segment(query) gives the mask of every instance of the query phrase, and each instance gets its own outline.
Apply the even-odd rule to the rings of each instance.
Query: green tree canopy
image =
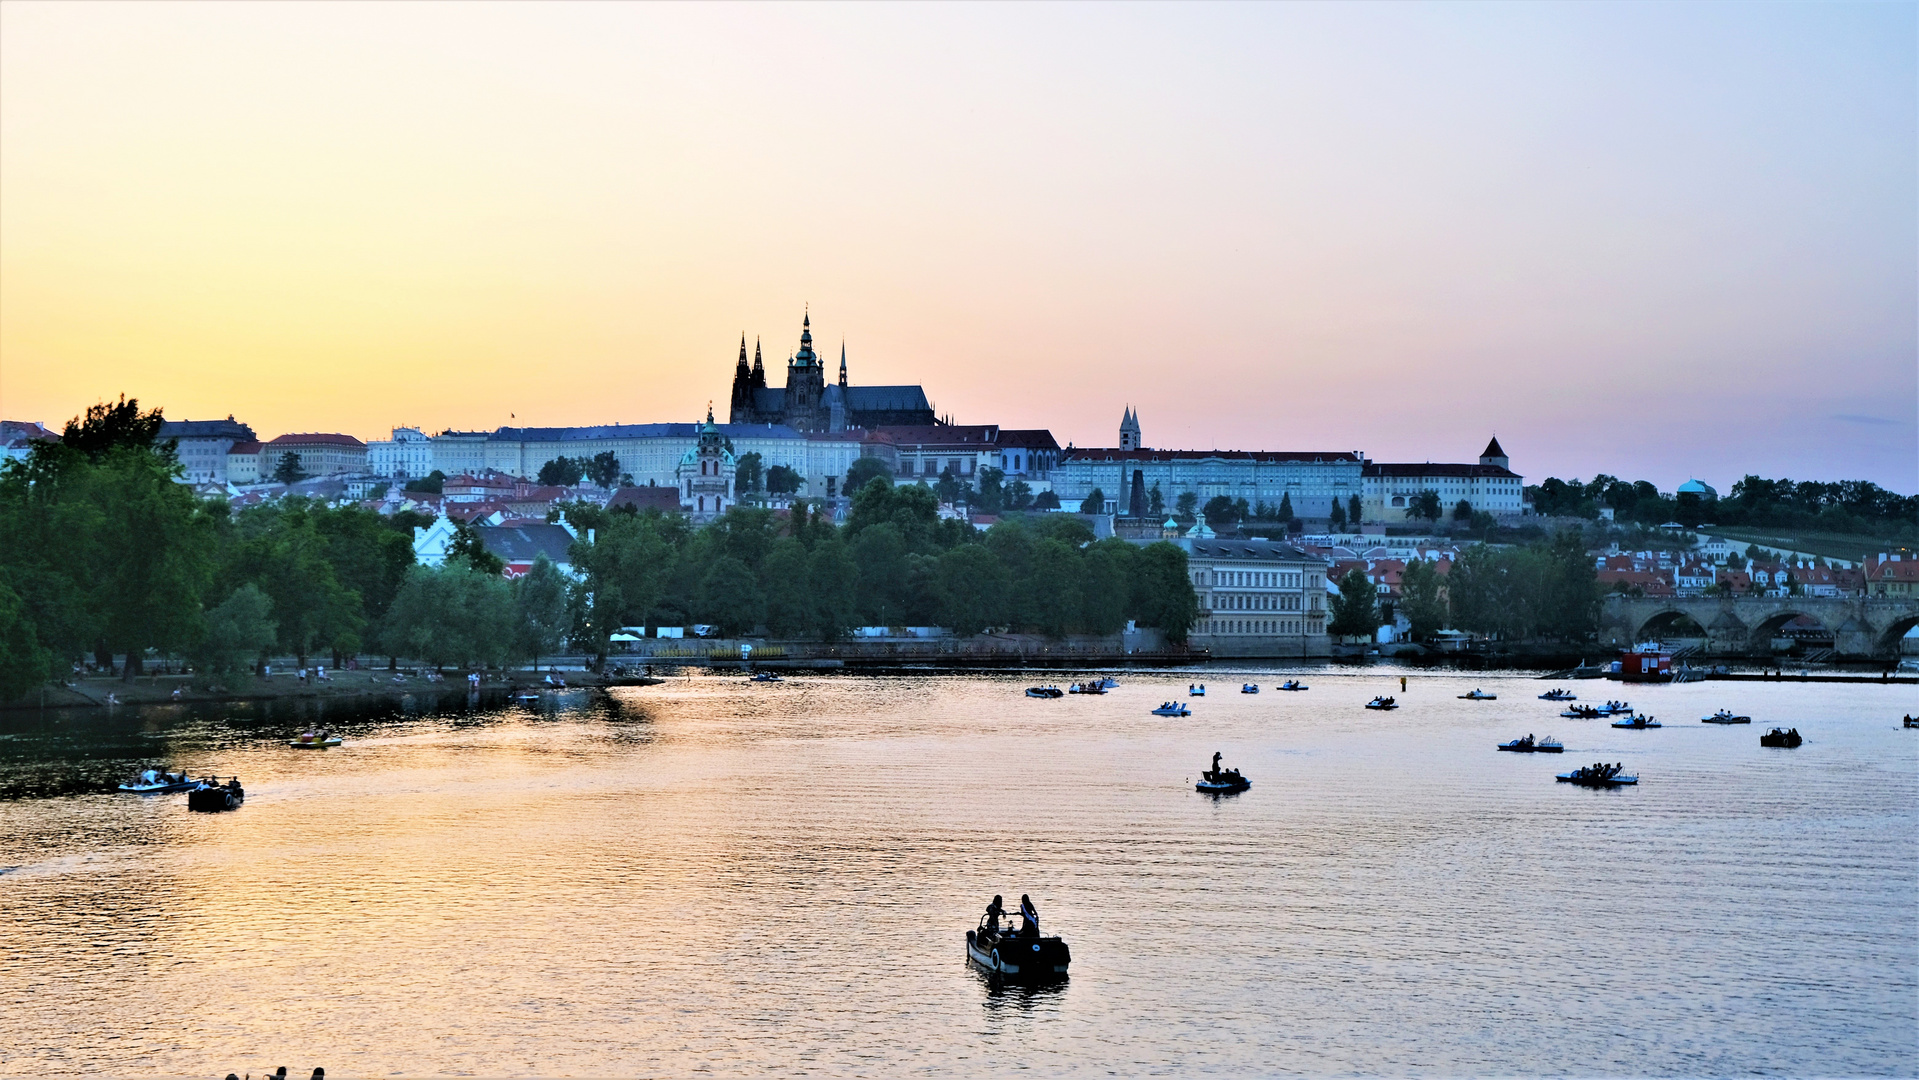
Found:
[[[1336,636],[1370,638],[1380,625],[1375,588],[1363,570],[1354,567],[1337,581],[1338,596],[1331,598],[1331,618],[1327,632]]]

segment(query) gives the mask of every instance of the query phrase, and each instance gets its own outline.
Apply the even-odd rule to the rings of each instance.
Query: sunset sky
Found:
[[[855,383],[917,382],[955,421],[1051,428],[1062,444],[1109,445],[1130,403],[1152,447],[1362,450],[1379,460],[1472,460],[1494,432],[1529,479],[1608,472],[1671,486],[1694,474],[1724,489],[1744,472],[1919,488],[1919,86],[1915,5],[669,5],[0,3],[0,417],[57,423],[122,391],[179,419],[238,416],[264,435],[319,430],[383,438],[388,429],[687,420],[724,405],[742,332],[783,363],[810,303],[817,340],[836,358],[844,337]]]

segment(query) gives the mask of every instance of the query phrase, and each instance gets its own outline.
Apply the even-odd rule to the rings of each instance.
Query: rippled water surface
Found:
[[[1395,714],[1361,711],[1371,694],[1398,691],[1397,670],[1309,670],[1306,694],[1272,692],[1284,672],[1206,672],[1212,691],[1183,721],[1148,714],[1194,675],[1125,673],[1110,695],[1029,701],[1015,678],[687,677],[653,687],[514,705],[328,712],[344,748],[302,753],[283,744],[312,714],[276,709],[0,715],[0,1072],[212,1075],[325,1065],[331,1078],[373,1074],[1254,1074],[1911,1075],[1919,1071],[1919,731],[1899,730],[1898,715],[1919,709],[1914,688],[1707,683],[1662,688],[1573,683],[1585,699],[1626,693],[1669,726],[1642,732],[1559,718],[1531,678],[1413,673]],[[996,987],[964,965],[963,934],[993,893],[1030,895],[1075,956],[1070,982],[1038,990]],[[242,776],[249,798],[234,814],[189,814],[180,795],[142,798],[103,790],[148,762]],[[1553,773],[1603,758],[1643,775],[1640,788],[1598,793],[1553,782]],[[1255,780],[1251,792],[1215,802],[1190,786],[1215,749]],[[1494,743],[1531,732],[1563,739],[1564,757],[1497,754]],[[1797,725],[1808,741],[1791,752],[1756,745],[1770,723]],[[1752,728],[1696,722],[1721,704],[1754,714]],[[1475,684],[1501,696],[1486,704],[1454,697]],[[1258,697],[1235,692],[1242,676],[1268,686]]]

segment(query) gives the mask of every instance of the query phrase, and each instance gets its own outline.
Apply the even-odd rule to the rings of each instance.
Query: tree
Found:
[[[1216,528],[1231,525],[1240,520],[1240,512],[1230,497],[1223,495],[1217,495],[1208,500],[1202,512],[1208,524]]]
[[[123,393],[116,404],[99,403],[87,409],[84,418],[74,417],[64,428],[60,445],[97,461],[115,449],[154,449],[172,457],[171,446],[160,448],[154,445],[164,421],[161,408],[141,413],[137,399],[127,399]]]
[[[614,452],[607,450],[595,454],[591,460],[582,462],[584,476],[599,488],[611,488],[617,485],[621,474],[620,462]]]
[[[1175,517],[1182,525],[1191,525],[1197,518],[1198,496],[1192,490],[1182,491],[1177,497],[1175,502],[1176,510]]]
[[[936,575],[942,623],[963,636],[970,636],[1006,622],[1006,601],[1012,582],[1006,567],[982,544],[963,544],[946,552],[939,557]]]
[[[1379,625],[1375,588],[1363,570],[1356,567],[1337,580],[1338,595],[1331,600],[1331,618],[1327,632],[1337,636],[1370,638]]]
[[[1412,635],[1417,639],[1428,639],[1438,631],[1445,628],[1447,613],[1435,562],[1415,559],[1408,563],[1402,576],[1400,610],[1410,622]]]
[[[978,474],[978,492],[974,503],[981,512],[992,514],[999,514],[1005,505],[1004,470],[989,466],[981,469]]]
[[[934,486],[934,490],[942,504],[951,506],[959,502],[962,493],[968,491],[968,487],[954,472],[949,464],[941,472]]]
[[[203,674],[230,678],[251,668],[277,640],[278,626],[271,617],[272,601],[257,585],[249,583],[238,587],[220,604],[207,613],[205,634],[197,647],[189,652],[195,666]]]
[[[786,537],[775,542],[763,561],[761,572],[765,601],[765,622],[771,635],[780,638],[796,638],[802,636],[816,621],[808,551],[798,539]]]
[[[1132,617],[1141,624],[1156,627],[1173,643],[1185,643],[1198,613],[1197,597],[1193,589],[1187,555],[1182,549],[1166,541],[1159,541],[1140,548],[1133,576]]]
[[[1424,489],[1410,500],[1405,515],[1407,519],[1424,518],[1436,523],[1443,515],[1443,510],[1439,494],[1433,489]]]
[[[1149,490],[1149,513],[1158,520],[1166,512],[1164,495],[1157,480]]]
[[[735,491],[742,495],[761,492],[764,480],[763,456],[755,450],[741,455],[735,462]]]
[[[574,486],[579,484],[586,472],[584,460],[563,456],[558,456],[544,463],[538,471],[537,480],[542,486]]]
[[[1060,637],[1076,629],[1080,622],[1083,597],[1083,569],[1077,550],[1058,539],[1046,538],[1034,545],[1034,558],[1031,577],[1020,585],[1031,596],[1041,630],[1049,636]]]
[[[861,490],[874,479],[884,479],[890,487],[892,480],[892,472],[883,460],[877,457],[867,456],[855,460],[846,472],[843,494],[850,497]]]
[[[425,477],[415,480],[408,481],[404,486],[403,490],[411,492],[430,494],[442,494],[445,475],[441,470],[435,469]],[[542,475],[545,475],[543,466]]]
[[[1137,570],[1138,546],[1114,536],[1086,547],[1081,555],[1082,571],[1081,627],[1088,633],[1106,635],[1120,632],[1132,611],[1132,580]]]
[[[18,699],[46,683],[52,675],[53,657],[39,642],[33,619],[19,596],[0,574],[0,702]]]
[[[1033,509],[1051,511],[1062,508],[1057,493],[1049,489],[1041,492],[1033,498]]]
[[[1468,500],[1460,499],[1452,510],[1452,517],[1455,522],[1471,523],[1474,513],[1473,508]]]
[[[1024,479],[1016,479],[1008,486],[1004,507],[1010,510],[1021,511],[1034,507],[1036,502],[1030,486]],[[1056,496],[1053,501],[1056,507],[1057,503]]]
[[[446,557],[449,562],[457,561],[465,563],[481,573],[498,576],[504,573],[505,561],[487,550],[475,527],[471,523],[463,522],[455,525],[455,534],[448,548]]]
[[[1332,501],[1329,513],[1329,526],[1332,532],[1340,532],[1345,529],[1347,518],[1344,507],[1340,501],[1336,498]]]
[[[891,522],[881,522],[858,532],[853,542],[853,558],[858,568],[858,591],[859,607],[870,625],[903,625],[907,587],[907,545],[898,526]],[[874,489],[870,487],[861,491],[862,497]]]
[[[309,474],[302,470],[299,454],[289,451],[281,455],[272,475],[273,480],[278,483],[289,485],[307,478]]]
[[[830,530],[815,546],[810,557],[809,573],[813,589],[813,627],[815,635],[826,641],[838,640],[858,618],[858,595],[859,569],[847,547],[836,531]]]
[[[751,568],[737,558],[722,556],[714,561],[700,584],[699,609],[700,621],[718,626],[723,637],[737,637],[752,630],[764,619],[766,606],[765,597]]]
[[[545,554],[540,553],[527,573],[511,584],[516,619],[517,653],[530,657],[533,667],[537,669],[540,655],[556,651],[573,621],[566,578]]]
[[[767,470],[765,482],[767,491],[771,494],[777,495],[797,493],[804,484],[804,479],[799,472],[786,465],[774,465]]]
[[[1359,494],[1355,493],[1349,497],[1347,511],[1347,520],[1350,528],[1357,530],[1361,526],[1363,519],[1363,511],[1361,499]]]
[[[1290,523],[1297,516],[1290,498],[1290,492],[1284,492],[1275,517],[1280,521]]]
[[[439,568],[420,566],[412,568],[388,612],[382,638],[396,654],[420,659],[439,668],[451,665],[497,665],[504,662],[514,646],[515,608],[511,586],[501,577],[487,575],[460,563],[450,562]]]
[[[1105,495],[1099,487],[1094,487],[1080,505],[1079,512],[1083,514],[1098,514],[1104,512]]]

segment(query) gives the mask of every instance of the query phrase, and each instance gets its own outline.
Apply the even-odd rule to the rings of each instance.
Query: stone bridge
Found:
[[[1637,598],[1614,594],[1606,597],[1601,613],[1600,640],[1623,649],[1639,641],[1677,639],[1706,639],[1710,651],[1717,653],[1770,655],[1783,625],[1798,616],[1807,616],[1831,635],[1833,652],[1844,656],[1889,658],[1898,654],[1901,638],[1919,622],[1919,598],[1859,597],[1713,597]]]

